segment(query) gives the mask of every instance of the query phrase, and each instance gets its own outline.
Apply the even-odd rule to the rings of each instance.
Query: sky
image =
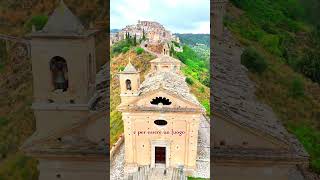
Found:
[[[110,3],[111,12],[110,17],[110,23],[111,29],[121,29],[128,25],[137,24],[138,20],[156,21],[162,24],[165,28],[173,33],[192,33],[196,34],[201,33],[210,34],[210,0],[111,0]]]

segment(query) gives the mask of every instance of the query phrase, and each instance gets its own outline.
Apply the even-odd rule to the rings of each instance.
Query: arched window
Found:
[[[59,56],[56,56],[52,58],[50,62],[50,68],[52,76],[52,81],[54,89],[55,90],[60,89],[64,91],[67,91],[68,87],[68,70],[67,63],[65,59]]]
[[[126,81],[126,88],[127,90],[131,90],[132,89],[131,84],[131,82],[128,78]]]
[[[153,101],[149,102],[154,105],[157,105],[161,103],[164,105],[170,105],[172,102],[168,99],[164,97],[157,97],[151,100]]]

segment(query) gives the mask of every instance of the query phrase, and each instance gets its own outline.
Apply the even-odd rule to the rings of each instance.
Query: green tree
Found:
[[[133,45],[136,46],[137,44],[136,34],[135,33],[133,40]]]
[[[193,85],[194,84],[193,80],[189,77],[188,78],[187,76],[186,81],[189,85]]]

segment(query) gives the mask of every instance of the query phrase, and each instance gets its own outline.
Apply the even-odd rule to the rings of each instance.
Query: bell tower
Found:
[[[74,179],[99,179],[103,180],[108,179],[106,172],[108,145],[106,141],[108,136],[106,130],[106,115],[104,111],[93,108],[98,103],[103,95],[98,93],[95,89],[96,85],[95,36],[96,30],[86,30],[77,18],[61,0],[60,3],[50,16],[48,21],[42,30],[38,31],[34,31],[27,36],[31,45],[31,51],[33,82],[34,99],[32,107],[36,121],[36,131],[24,143],[21,148],[26,154],[38,160],[39,180]]]
[[[32,64],[34,83],[34,96],[35,102],[44,104],[48,103],[63,104],[67,105],[74,104],[82,105],[87,104],[88,100],[93,95],[94,89],[96,69],[95,58],[95,48],[94,31],[86,31],[80,22],[65,5],[63,1],[61,1],[59,7],[53,12],[44,28],[41,31],[33,32],[28,36],[31,40],[32,52]]]
[[[131,63],[131,61],[129,57],[129,62],[123,71],[119,72],[120,86],[121,92],[120,97],[121,95],[121,102],[122,104],[126,104],[135,99],[138,95],[138,93],[140,85],[140,72],[136,70],[134,66]]]
[[[81,23],[61,0],[61,2],[49,18],[43,29],[39,31],[34,31],[26,37],[30,39],[31,49],[33,80],[34,100],[32,107],[34,110],[37,122],[37,128],[41,134],[51,129],[55,130],[73,123],[89,113],[89,100],[93,97],[95,89],[96,64],[95,57],[95,31],[91,30],[86,30]],[[55,116],[55,119],[50,119]]]

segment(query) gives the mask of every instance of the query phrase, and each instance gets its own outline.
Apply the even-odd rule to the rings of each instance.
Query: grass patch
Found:
[[[38,175],[39,173],[37,170],[37,161],[31,158],[25,156],[19,153],[15,154],[13,154],[9,156],[5,160],[1,162],[0,167],[0,180],[27,180],[38,179]]]

